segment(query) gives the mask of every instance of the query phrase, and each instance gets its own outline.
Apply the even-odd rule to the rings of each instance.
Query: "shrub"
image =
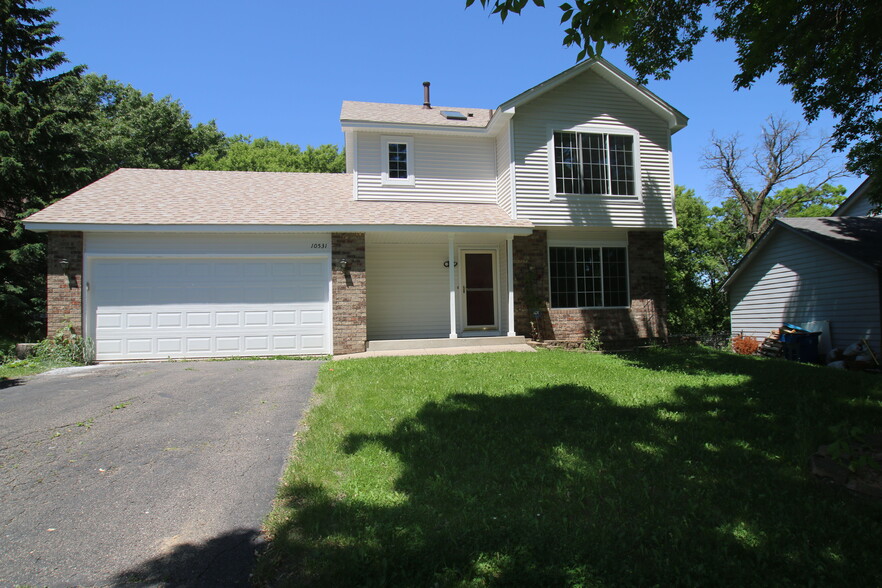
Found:
[[[94,345],[91,339],[82,337],[76,334],[70,325],[66,325],[56,333],[54,337],[45,339],[37,344],[34,355],[42,362],[55,363],[91,364],[94,360]]]
[[[588,334],[583,340],[583,348],[588,351],[598,351],[602,350],[603,344],[601,340],[602,331],[598,329],[591,329]]]
[[[755,355],[759,347],[759,342],[756,338],[740,334],[732,338],[732,348],[735,353],[741,355]]]

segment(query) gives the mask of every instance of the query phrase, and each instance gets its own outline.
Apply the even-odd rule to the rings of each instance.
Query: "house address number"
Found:
[[[312,243],[311,245],[311,249],[326,249],[328,248],[328,244],[326,243]]]

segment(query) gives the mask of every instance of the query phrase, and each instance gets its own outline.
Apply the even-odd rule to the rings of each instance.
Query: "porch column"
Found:
[[[507,267],[507,297],[508,301],[507,308],[507,323],[508,327],[507,336],[515,336],[514,323],[514,291],[513,268],[513,235],[506,235]]]
[[[448,251],[449,293],[450,332],[449,338],[453,339],[457,339],[456,326],[456,295],[455,272],[455,267],[456,263],[455,258],[454,233],[448,233]]]

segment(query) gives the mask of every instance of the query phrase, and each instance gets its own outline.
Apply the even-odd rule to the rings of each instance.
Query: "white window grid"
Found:
[[[636,182],[634,147],[635,140],[633,135],[606,133],[571,131],[554,131],[553,138],[555,182],[556,192],[560,194],[586,194],[612,196],[636,196]]]

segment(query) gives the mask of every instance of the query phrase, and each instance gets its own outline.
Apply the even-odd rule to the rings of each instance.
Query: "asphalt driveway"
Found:
[[[126,364],[73,369],[64,373],[33,376],[0,391],[0,585],[118,585],[142,582],[151,585],[246,585],[259,544],[262,519],[269,511],[289,449],[311,391],[320,361],[224,361]]]

